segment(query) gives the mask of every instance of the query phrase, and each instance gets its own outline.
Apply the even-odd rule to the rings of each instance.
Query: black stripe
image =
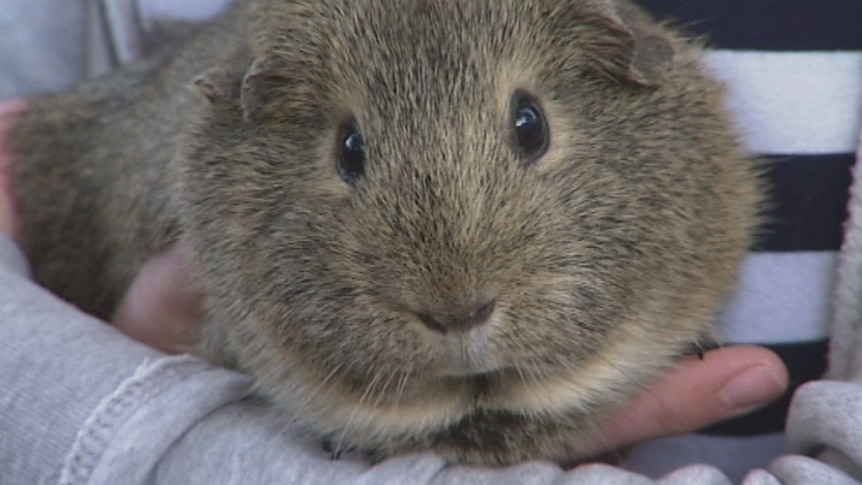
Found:
[[[723,422],[700,430],[700,434],[731,436],[746,436],[781,432],[784,428],[791,399],[796,389],[805,382],[821,378],[826,370],[828,345],[825,341],[794,344],[774,345],[765,346],[776,352],[782,359],[789,369],[791,380],[791,385],[788,391],[781,399],[766,407],[744,416]],[[705,354],[705,358],[709,358],[709,354]]]
[[[856,0],[635,0],[660,18],[667,18],[682,26],[691,33],[705,35],[712,47],[728,49],[770,50],[862,50],[862,1]]]
[[[766,179],[770,193],[767,209],[765,213],[766,222],[762,228],[761,235],[753,250],[758,251],[780,252],[793,251],[831,251],[840,249],[843,238],[843,228],[847,213],[852,168],[855,160],[855,154],[836,154],[832,155],[792,156],[766,156]]]

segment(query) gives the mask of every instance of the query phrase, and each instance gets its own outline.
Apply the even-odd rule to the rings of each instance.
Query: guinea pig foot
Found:
[[[326,437],[322,439],[321,445],[323,450],[324,451],[330,454],[330,459],[334,461],[338,460],[343,456],[344,450],[336,447],[333,442],[331,438]]]
[[[352,445],[340,443],[338,439],[331,436],[323,438],[321,442],[322,450],[330,454],[331,461],[336,461],[345,458],[345,455],[350,455],[354,457],[364,459],[373,463],[376,463],[383,460],[368,452],[363,451]]]
[[[700,360],[704,360],[704,353],[721,347],[723,346],[712,337],[698,339],[694,342],[684,351],[683,355],[696,355]]]

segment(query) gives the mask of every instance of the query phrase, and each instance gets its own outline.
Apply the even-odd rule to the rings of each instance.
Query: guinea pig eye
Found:
[[[348,184],[354,185],[360,181],[365,173],[365,153],[364,142],[362,136],[352,123],[343,129],[340,136],[340,143],[338,153],[338,170],[341,177]]]
[[[548,148],[549,140],[549,130],[542,110],[535,99],[524,93],[516,93],[513,104],[513,121],[514,139],[518,152],[530,162],[534,161],[543,155]]]

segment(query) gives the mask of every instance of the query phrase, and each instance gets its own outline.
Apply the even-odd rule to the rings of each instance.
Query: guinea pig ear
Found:
[[[287,82],[284,62],[273,56],[260,57],[250,61],[250,55],[243,52],[232,57],[227,61],[203,73],[194,80],[195,87],[212,103],[224,102],[236,105],[242,112],[247,121],[260,120],[272,114],[280,87]]]
[[[599,13],[607,33],[612,39],[599,39],[596,43],[594,63],[600,71],[613,77],[640,85],[654,87],[660,85],[664,76],[671,69],[676,49],[673,39],[653,22],[647,15],[639,9],[623,2],[612,2],[607,0],[599,4]]]
[[[248,66],[248,55],[247,50],[243,49],[236,52],[226,60],[216,66],[205,71],[193,80],[193,86],[212,103],[225,102],[234,102],[240,100],[242,81]]]
[[[241,83],[240,100],[245,116],[247,120],[260,120],[274,114],[279,104],[275,102],[282,97],[278,95],[288,81],[288,71],[286,65],[286,61],[274,55],[267,55],[253,60],[245,73]]]

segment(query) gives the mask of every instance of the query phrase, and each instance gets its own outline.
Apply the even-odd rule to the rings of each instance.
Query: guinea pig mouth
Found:
[[[446,377],[466,377],[494,373],[502,370],[506,365],[499,357],[494,345],[487,332],[478,328],[466,333],[452,332],[441,336],[440,343],[442,350],[442,364],[439,369],[439,375]]]

